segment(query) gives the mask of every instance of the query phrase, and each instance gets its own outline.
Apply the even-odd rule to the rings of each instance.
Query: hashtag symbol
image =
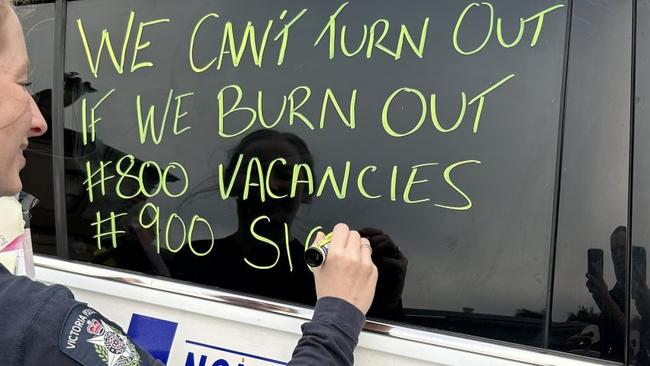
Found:
[[[93,188],[99,184],[102,196],[106,194],[105,182],[110,179],[114,178],[113,174],[107,177],[105,173],[105,168],[109,166],[112,162],[107,162],[101,161],[98,169],[93,172],[92,167],[89,160],[86,164],[86,179],[83,183],[86,187],[89,197],[89,202],[93,203],[94,197]],[[94,182],[93,180],[99,173],[99,180]]]
[[[117,248],[117,234],[122,234],[126,232],[122,230],[117,230],[116,219],[122,216],[126,215],[126,213],[116,214],[111,211],[109,217],[102,219],[101,213],[98,211],[96,214],[96,221],[90,225],[96,227],[96,235],[92,236],[97,240],[97,245],[98,249],[102,249],[101,242],[102,238],[110,235],[112,243],[113,248]],[[103,231],[102,227],[104,227],[106,223],[110,223],[110,229],[107,231]]]

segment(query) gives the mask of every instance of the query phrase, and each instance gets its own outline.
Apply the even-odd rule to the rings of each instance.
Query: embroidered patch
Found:
[[[59,342],[59,347],[61,351],[84,366],[140,366],[142,357],[139,349],[124,333],[118,326],[84,304],[76,304],[68,313],[61,330]]]

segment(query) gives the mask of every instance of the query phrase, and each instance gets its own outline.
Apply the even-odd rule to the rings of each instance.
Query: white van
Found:
[[[650,295],[646,275],[650,209],[648,94],[650,3],[646,0],[490,0],[345,1],[229,0],[56,0],[19,6],[32,64],[33,93],[49,125],[49,133],[31,142],[23,189],[42,201],[30,212],[37,280],[67,285],[77,296],[120,324],[139,344],[169,365],[202,366],[285,364],[300,334],[300,325],[311,317],[316,292],[302,252],[315,233],[344,221],[370,239],[379,273],[378,291],[354,359],[358,365],[650,365]]]

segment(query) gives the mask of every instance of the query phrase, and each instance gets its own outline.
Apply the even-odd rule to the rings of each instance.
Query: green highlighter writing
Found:
[[[324,263],[327,257],[328,250],[328,246],[332,239],[334,233],[329,233],[321,240],[315,243],[306,249],[304,256],[306,262],[309,266],[314,268],[318,267]]]

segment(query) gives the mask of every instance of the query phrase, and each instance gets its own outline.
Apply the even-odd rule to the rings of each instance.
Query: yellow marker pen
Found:
[[[328,246],[332,239],[334,233],[329,233],[321,240],[315,243],[306,249],[304,256],[306,263],[311,267],[318,267],[324,263],[327,257],[328,250]]]

